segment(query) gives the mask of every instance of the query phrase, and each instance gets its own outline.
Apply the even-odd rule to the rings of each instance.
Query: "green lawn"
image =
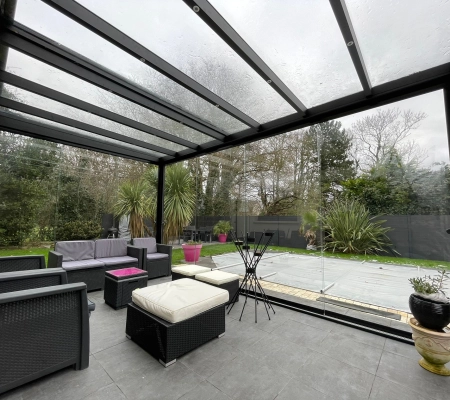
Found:
[[[450,262],[429,260],[415,259],[387,256],[359,255],[339,253],[323,253],[324,257],[329,258],[338,258],[359,261],[374,262],[412,266],[419,266],[424,268],[443,269],[450,270]],[[30,248],[18,249],[10,249],[0,248],[0,256],[29,255],[35,254],[44,255],[47,263],[49,248],[35,247]],[[235,252],[237,248],[231,243],[222,244],[206,245],[202,247],[201,254],[204,257]],[[270,246],[268,251],[285,252],[289,252],[295,254],[318,256],[322,255],[320,251],[310,251],[303,249],[275,246]],[[172,262],[175,264],[183,263],[184,258],[182,249],[174,249]]]

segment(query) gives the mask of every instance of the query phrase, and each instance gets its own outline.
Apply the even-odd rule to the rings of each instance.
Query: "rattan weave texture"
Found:
[[[128,303],[127,314],[126,333],[131,339],[156,358],[168,363],[173,360],[207,342],[225,332],[225,304],[216,307],[186,320],[172,324],[157,317],[142,309],[133,303]]]
[[[124,307],[132,300],[132,291],[138,288],[143,288],[147,286],[147,276],[137,277],[129,279],[120,280],[118,281],[107,276],[106,275],[105,280],[104,299],[106,303],[116,309]]]
[[[29,270],[45,268],[45,261],[44,256],[22,256],[18,257],[0,257],[0,272],[8,272]]]
[[[61,280],[61,276],[55,275],[50,276],[30,277],[31,278],[5,281],[0,281],[0,293],[4,293],[17,291],[22,290],[32,289],[41,287],[54,286],[62,284]]]
[[[67,292],[49,296],[33,298],[4,304],[0,304],[0,394],[3,386],[70,360],[74,360],[74,365],[80,356],[81,318],[81,305],[79,292]],[[55,324],[59,325],[55,333]]]

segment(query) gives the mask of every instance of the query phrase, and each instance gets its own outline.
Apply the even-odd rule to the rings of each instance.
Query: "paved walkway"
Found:
[[[408,300],[412,290],[407,278],[432,274],[435,270],[423,269],[419,270],[415,267],[401,266],[386,264],[327,258],[288,254],[283,254],[273,257],[271,253],[266,253],[257,268],[259,277],[274,272],[278,274],[266,278],[266,287],[276,291],[278,286],[289,287],[282,292],[316,300],[321,295],[320,291],[328,287],[325,294],[331,298],[346,300],[359,305],[371,305],[384,311],[399,312],[406,323],[409,308]],[[236,264],[240,264],[226,269],[225,271],[244,274],[242,260],[237,252],[213,257],[215,264],[220,267]]]

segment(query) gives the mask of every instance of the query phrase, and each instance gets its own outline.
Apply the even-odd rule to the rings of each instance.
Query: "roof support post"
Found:
[[[446,86],[443,91],[444,97],[444,105],[446,124],[448,141],[449,151],[450,154],[450,86]]]
[[[156,226],[156,243],[163,243],[163,234],[164,220],[163,222],[164,214],[164,199],[165,177],[165,164],[159,164],[158,169],[157,199],[156,220],[155,222]]]

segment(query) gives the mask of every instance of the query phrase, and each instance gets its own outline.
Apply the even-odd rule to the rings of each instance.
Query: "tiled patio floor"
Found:
[[[16,389],[0,397],[4,399],[38,400],[49,399],[87,399],[91,400],[142,399],[224,400],[229,399],[268,399],[337,400],[341,399],[418,400],[432,399],[446,400],[450,399],[450,377],[440,377],[423,370],[417,363],[419,357],[413,346],[408,345],[301,313],[277,307],[275,315],[270,322],[260,304],[258,312],[258,324],[254,323],[254,302],[247,305],[242,322],[237,321],[244,302],[238,303],[227,318],[225,337],[214,340],[182,357],[172,366],[165,368],[153,358],[125,336],[126,309],[115,311],[103,303],[103,292],[92,292],[88,297],[96,303],[96,309],[91,318],[91,348],[90,367],[82,371],[66,369]],[[168,279],[164,279],[148,282],[152,285]]]

